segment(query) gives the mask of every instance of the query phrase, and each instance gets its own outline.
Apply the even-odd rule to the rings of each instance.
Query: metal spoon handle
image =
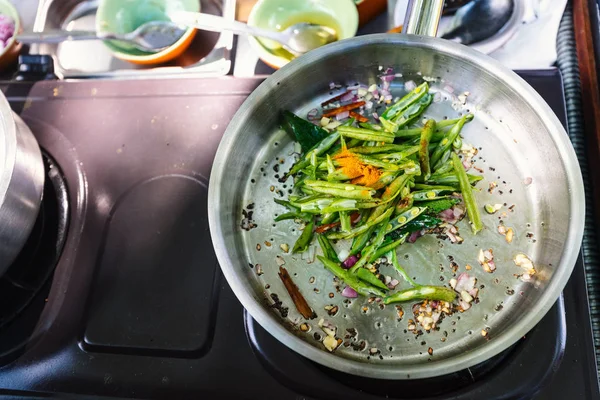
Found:
[[[404,25],[402,33],[435,37],[437,33],[440,18],[443,10],[444,0],[411,0],[409,3],[405,18]]]
[[[118,39],[117,35],[109,34],[99,34],[93,31],[75,31],[53,30],[41,32],[31,32],[17,35],[16,40],[24,44],[39,43],[58,43],[71,40],[95,40]]]
[[[253,36],[257,36],[274,40],[278,42],[284,42],[285,38],[282,34],[250,26],[244,23],[227,19],[223,17],[208,14],[182,11],[178,11],[169,14],[170,19],[177,24],[193,27],[198,29],[216,32],[229,31],[239,34],[244,34]]]

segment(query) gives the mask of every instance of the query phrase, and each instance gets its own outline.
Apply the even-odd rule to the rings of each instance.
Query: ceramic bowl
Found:
[[[338,33],[338,39],[342,40],[355,36],[359,21],[357,9],[353,0],[259,0],[252,9],[248,19],[249,25],[271,30],[281,31],[294,24],[302,22],[307,22],[319,24],[331,27]],[[276,69],[280,68],[296,57],[286,50],[279,44],[273,41],[261,38],[249,37],[250,44],[261,60],[271,67]]]
[[[175,11],[185,11],[200,12],[200,0],[101,0],[96,14],[96,31],[101,32],[113,32],[121,34],[131,32],[143,24],[152,21],[169,21],[168,14]],[[117,58],[137,64],[146,65],[160,64],[171,60],[182,54],[191,43],[196,32],[195,28],[189,28],[185,33],[175,44],[159,52],[154,53],[144,52],[125,42],[109,41],[104,42]]]

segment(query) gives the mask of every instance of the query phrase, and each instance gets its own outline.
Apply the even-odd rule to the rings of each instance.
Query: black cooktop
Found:
[[[210,240],[206,210],[208,178],[217,144],[232,114],[261,80],[225,78],[205,80],[130,82],[40,82],[32,87],[27,102],[19,93],[19,84],[13,84],[8,99],[21,113],[44,149],[60,168],[69,189],[69,227],[62,254],[45,292],[25,310],[28,317],[37,320],[29,341],[18,349],[7,349],[0,361],[0,398],[97,398],[353,399],[406,398],[453,399],[501,398],[578,399],[600,399],[582,260],[578,262],[563,295],[539,325],[511,349],[488,362],[450,376],[424,380],[390,382],[352,377],[317,365],[281,345],[247,316],[220,273]],[[545,97],[564,124],[565,115],[561,81],[557,70],[521,73]],[[9,329],[0,328],[0,342],[6,341]]]

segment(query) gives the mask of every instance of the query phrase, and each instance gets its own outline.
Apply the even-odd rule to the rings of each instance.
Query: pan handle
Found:
[[[437,33],[440,18],[443,10],[444,0],[410,0],[408,6],[404,23],[403,33],[435,37]]]

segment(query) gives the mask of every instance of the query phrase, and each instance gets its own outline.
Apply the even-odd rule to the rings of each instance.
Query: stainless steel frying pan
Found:
[[[580,170],[572,147],[560,122],[540,96],[517,75],[490,58],[464,46],[431,37],[380,34],[342,41],[308,53],[272,75],[251,94],[231,121],[218,150],[211,175],[209,193],[209,222],[215,250],[225,277],[242,304],[259,323],[285,345],[316,362],[350,374],[389,379],[407,379],[431,377],[463,369],[483,361],[508,348],[536,325],[557,299],[571,273],[579,251],[584,221],[584,193]],[[333,276],[308,252],[298,256],[285,253],[279,245],[292,245],[300,232],[294,221],[273,222],[274,215],[285,211],[271,200],[280,192],[286,196],[292,182],[278,183],[275,170],[287,171],[293,163],[293,142],[278,126],[280,111],[289,109],[303,116],[330,96],[329,82],[345,85],[378,83],[378,66],[391,67],[403,75],[392,86],[395,96],[404,93],[403,82],[429,79],[432,90],[441,93],[442,101],[431,105],[425,116],[437,119],[454,118],[465,112],[473,112],[476,118],[463,129],[465,140],[480,149],[477,164],[484,169],[476,198],[480,206],[489,203],[507,203],[503,210],[493,215],[483,214],[485,230],[473,237],[465,220],[458,224],[465,243],[458,245],[429,236],[398,248],[398,256],[410,274],[423,284],[446,284],[452,276],[449,255],[459,266],[458,273],[465,271],[467,263],[473,268],[468,272],[478,278],[480,302],[467,311],[445,318],[439,325],[440,329],[417,337],[407,330],[412,304],[403,304],[404,317],[399,319],[395,306],[384,307],[365,298],[346,300],[335,290]],[[411,10],[407,31],[433,35],[442,1],[424,1]],[[282,258],[295,283],[319,317],[307,321],[297,312],[277,274]],[[317,324],[321,317],[337,327],[337,337],[344,339],[346,329],[355,328],[357,337],[346,339],[354,345],[364,340],[364,346],[341,346],[330,354],[318,339],[325,336]],[[533,260],[537,272],[528,283],[516,277],[524,271],[512,261],[517,253],[525,253]],[[493,248],[497,270],[493,273],[484,272],[477,260],[478,250]],[[242,210],[252,203],[255,229],[241,230]],[[499,217],[517,233],[511,244],[498,231]],[[336,315],[329,316],[325,306],[338,306]],[[277,298],[289,312],[277,312]],[[491,181],[499,186],[490,193],[488,189]],[[394,276],[393,270],[382,272]]]

